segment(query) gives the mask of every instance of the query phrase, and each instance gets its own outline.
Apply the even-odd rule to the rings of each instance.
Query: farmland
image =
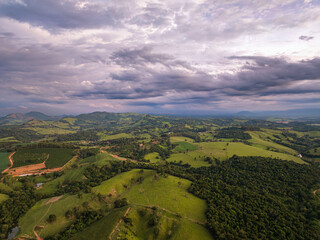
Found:
[[[46,167],[49,168],[53,168],[60,167],[67,163],[72,157],[73,155],[73,150],[71,149],[55,148],[36,148],[32,149],[23,149],[16,152],[13,157],[14,163],[13,167],[19,167],[27,165],[36,164],[45,162]]]
[[[319,195],[317,191],[320,187],[320,145],[318,137],[318,125],[290,121],[285,124],[259,120],[240,119],[182,118],[136,114],[117,114],[100,112],[50,120],[30,120],[11,123],[10,128],[3,125],[0,129],[0,169],[8,169],[9,162],[8,153],[12,153],[13,167],[0,175],[0,238],[5,238],[11,229],[18,223],[19,229],[18,238],[26,239],[39,237],[49,239],[177,239],[232,239],[275,239],[275,234],[284,234],[287,239],[319,239],[315,226],[320,222]],[[276,223],[273,218],[272,208],[280,216]]]
[[[4,169],[8,168],[9,165],[10,167],[10,162],[8,157],[9,155],[9,153],[5,152],[0,152],[0,171],[1,173]]]

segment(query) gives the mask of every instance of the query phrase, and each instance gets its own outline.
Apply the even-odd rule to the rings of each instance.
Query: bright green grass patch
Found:
[[[21,142],[17,140],[13,137],[7,137],[5,138],[0,138],[0,142],[5,142],[16,143]]]
[[[89,202],[89,207],[95,209],[99,209],[102,203],[92,200],[92,194],[83,194],[81,198],[75,195],[65,195],[59,200],[53,203],[46,203],[51,199],[45,199],[38,202],[19,220],[19,224],[20,229],[19,236],[26,234],[33,236],[32,230],[36,226],[45,226],[44,229],[40,230],[40,236],[44,237],[53,235],[65,229],[73,220],[66,219],[65,216],[66,211],[72,209],[77,206],[81,206],[84,201]],[[57,220],[53,223],[50,224],[46,222],[47,219],[50,214],[54,214],[57,216]]]
[[[197,150],[197,146],[194,145],[188,142],[176,142],[174,143],[179,145],[173,149],[175,150],[173,151],[179,152],[192,151]]]
[[[52,194],[58,190],[58,186],[61,184],[68,184],[68,182],[79,180],[83,179],[84,177],[83,172],[84,174],[85,169],[90,165],[83,165],[76,169],[65,170],[63,175],[53,180],[46,183],[40,188],[37,191],[36,189],[37,193],[46,194]]]
[[[0,184],[0,191],[3,192],[7,192],[5,193],[11,192],[14,190],[9,186],[7,184],[1,183]]]
[[[229,142],[231,143],[223,142],[211,142],[209,143],[202,143],[196,144],[202,147],[201,151],[208,155],[212,155],[212,156],[221,160],[226,160],[234,155],[243,156],[257,156],[277,158],[284,160],[294,161],[298,163],[306,163],[298,157],[291,155],[282,153],[274,152],[251,146],[245,144],[240,142]]]
[[[173,143],[180,142],[185,142],[194,143],[194,140],[190,138],[186,137],[178,137],[174,136],[176,137],[170,137],[170,141]]]
[[[103,182],[102,183],[102,184],[98,186],[93,188],[93,191],[105,195],[107,195],[111,193],[113,196],[118,195],[122,193],[126,190],[124,186],[126,185],[129,186],[131,182],[131,179],[136,179],[141,176],[145,178],[146,177],[153,175],[153,171],[149,170],[145,170],[141,173],[139,169],[135,169],[128,172],[121,173],[110,179]]]
[[[107,135],[104,133],[98,133],[98,135],[102,141],[110,140],[122,138],[133,138],[134,136],[130,134],[125,133],[121,133],[113,135]]]
[[[119,228],[119,233],[116,232],[112,238],[113,239],[126,239],[130,240],[143,239],[171,239],[172,234],[174,234],[175,230],[180,223],[180,219],[172,214],[169,214],[164,211],[158,209],[155,213],[152,209],[148,208],[141,207],[137,208],[133,207],[127,216],[132,220],[132,226],[122,223]],[[148,223],[154,213],[159,217],[157,226],[150,226]],[[139,214],[139,211],[144,211],[145,215]],[[157,230],[157,233],[154,231]]]
[[[83,231],[76,234],[70,239],[74,240],[89,240],[87,239],[103,240],[108,239],[108,237],[112,231],[116,226],[125,213],[128,207],[124,207],[120,209],[114,209],[107,215],[97,222],[94,223],[87,228]]]
[[[98,153],[97,155],[86,158],[79,161],[79,164],[94,163],[97,165],[101,166],[106,164],[110,161],[119,161],[119,160],[113,157],[107,153]]]
[[[68,118],[63,118],[63,120],[68,122],[69,124],[74,125],[77,120],[76,118],[66,117]]]
[[[0,152],[0,172],[1,172],[10,166],[10,162],[8,157],[9,155],[9,153],[5,152]]]
[[[161,158],[158,152],[155,152],[147,154],[144,156],[145,160],[149,160],[150,162],[155,163],[161,161]]]
[[[316,148],[314,148],[309,151],[310,154],[315,155],[320,155],[320,147]]]
[[[0,192],[0,203],[10,198],[9,197],[9,196],[5,194],[1,194]]]
[[[181,240],[185,239],[192,240],[197,240],[202,239],[200,240],[205,240],[214,239],[208,229],[203,226],[187,220],[186,219],[182,219],[180,224],[171,239],[176,240]]]
[[[142,184],[137,184],[131,187],[130,191],[126,191],[121,196],[126,198],[131,202],[138,204],[150,206],[155,205],[170,211],[181,214],[181,216],[190,218],[199,221],[205,221],[205,217],[204,213],[206,209],[206,205],[205,201],[198,198],[191,194],[187,190],[191,183],[190,181],[171,176],[166,177],[168,178],[160,177],[157,181],[155,178],[155,173],[153,170],[151,175],[145,178]],[[180,181],[181,185],[178,185]]]
[[[288,147],[273,142],[265,136],[265,135],[258,131],[254,132],[247,132],[251,135],[252,139],[249,140],[249,142],[260,145],[265,146],[267,150],[267,148],[271,148],[279,150],[280,152],[287,153],[293,155],[297,155],[298,153],[294,150]]]
[[[34,149],[23,149],[18,151],[13,155],[14,165],[13,167],[18,167],[33,164],[37,164],[46,161],[45,164],[47,168],[52,168],[61,167],[69,161],[73,156],[73,149],[57,148],[38,148]]]
[[[142,172],[138,169],[136,169],[131,171],[120,174],[110,179],[105,181],[100,185],[94,188],[93,191],[106,195],[110,194],[117,195],[121,194],[121,197],[127,198],[130,203],[143,205],[144,206],[151,206],[155,205],[161,208],[180,214],[181,216],[190,218],[202,222],[206,221],[204,213],[206,209],[206,205],[205,201],[194,196],[187,191],[191,183],[190,181],[171,176],[166,177],[168,178],[160,177],[156,180],[155,178],[156,172],[151,170],[143,170]],[[125,185],[130,186],[131,179],[135,180],[142,176],[144,179],[141,184],[135,184],[128,188],[124,188]]]
[[[174,162],[178,163],[180,162],[183,164],[189,164],[193,167],[197,167],[208,166],[212,165],[207,162],[203,161],[205,157],[207,157],[208,156],[204,153],[198,150],[197,151],[193,151],[185,153],[179,153],[173,154],[167,159],[165,159],[169,162]]]
[[[32,127],[28,128],[25,128],[23,129],[32,130],[40,134],[45,135],[62,134],[66,134],[75,133],[76,131],[53,127],[49,128]]]

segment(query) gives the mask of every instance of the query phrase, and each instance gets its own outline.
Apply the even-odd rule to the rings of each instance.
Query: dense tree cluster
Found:
[[[246,140],[251,139],[251,136],[247,133],[243,131],[243,129],[235,127],[230,127],[232,128],[224,128],[217,130],[217,133],[215,135],[216,138],[230,138]]]
[[[0,204],[0,239],[4,239],[12,228],[18,223],[18,219],[25,213],[26,213],[28,209],[32,207],[37,200],[34,194],[34,188],[26,183],[24,183],[20,188],[16,188],[15,191],[6,193],[10,195],[10,198]]]
[[[65,240],[69,239],[75,234],[83,230],[88,226],[97,221],[101,219],[103,216],[102,212],[98,211],[89,210],[82,212],[78,215],[73,223],[63,231],[58,234],[54,235],[55,236],[46,237],[45,240]]]
[[[192,184],[190,191],[196,195],[207,200],[208,206],[207,216],[208,226],[214,235],[220,239],[320,239],[320,234],[315,228],[312,222],[320,218],[320,205],[313,195],[312,188],[320,183],[320,171],[318,167],[297,164],[290,162],[276,160],[257,157],[235,157],[218,165],[220,166],[199,169],[202,177]]]
[[[88,130],[84,131],[80,131],[76,133],[67,134],[59,135],[57,137],[57,141],[61,142],[64,141],[80,141],[85,139],[87,141],[97,141],[99,140],[99,136],[98,136],[96,131],[92,130]]]

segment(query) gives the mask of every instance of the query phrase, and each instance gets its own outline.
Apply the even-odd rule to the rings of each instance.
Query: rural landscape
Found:
[[[319,239],[320,235],[320,159],[320,121],[315,119],[304,120],[224,118],[158,116],[146,114],[97,112],[75,116],[51,117],[38,112],[31,112],[26,114],[11,114],[0,119],[1,172],[0,195],[0,215],[1,239],[281,239]]]
[[[0,0],[0,240],[320,240],[320,0],[55,0]]]

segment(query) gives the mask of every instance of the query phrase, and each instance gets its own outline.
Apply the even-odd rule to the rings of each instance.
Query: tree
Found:
[[[56,215],[52,214],[50,215],[49,216],[47,220],[48,223],[52,223],[56,221]]]

